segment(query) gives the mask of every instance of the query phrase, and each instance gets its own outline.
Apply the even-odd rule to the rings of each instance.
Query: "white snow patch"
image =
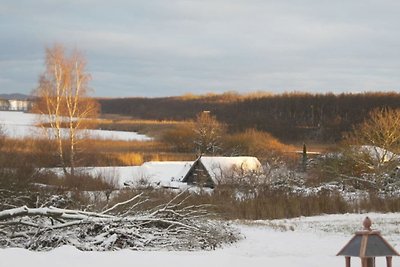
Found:
[[[360,153],[364,153],[370,157],[370,158],[376,162],[385,163],[394,160],[398,160],[399,156],[392,152],[383,148],[376,146],[368,145],[364,145],[358,148]]]
[[[400,213],[388,214],[371,213],[367,214],[330,215],[311,217],[304,217],[287,220],[260,221],[245,223],[236,223],[246,238],[236,244],[212,251],[183,252],[169,251],[133,251],[125,250],[113,252],[82,252],[70,246],[64,246],[49,252],[34,252],[21,249],[0,249],[0,266],[15,267],[27,266],[32,267],[51,267],[55,266],[62,267],[81,267],[94,266],[98,267],[121,266],[131,266],[152,267],[156,266],[171,267],[188,266],[192,267],[215,266],[223,267],[262,266],[277,266],[288,267],[297,266],[320,267],[333,267],[344,266],[344,258],[335,256],[338,251],[350,240],[354,231],[360,229],[363,218],[368,215],[373,221],[373,227],[382,230],[382,234],[398,251],[400,243],[400,237],[397,229],[400,218]],[[377,258],[377,266],[386,266],[384,258]],[[360,267],[360,260],[352,257],[352,265]],[[400,262],[399,257],[393,257],[393,266],[399,266]],[[294,226],[290,229],[284,230],[285,226]]]
[[[182,183],[181,181],[191,167],[193,163],[192,161],[169,161],[165,162],[147,162],[139,166],[106,167],[82,167],[76,168],[76,172],[90,175],[97,178],[99,176],[121,188],[126,185],[139,186],[144,185],[142,186],[148,185],[154,187],[166,187],[179,188],[183,189],[187,187],[187,183]],[[61,176],[63,172],[61,168],[53,168],[49,170],[54,172]]]
[[[44,138],[47,136],[45,132],[41,127],[37,127],[38,119],[40,115],[21,112],[7,111],[0,111],[0,125],[4,130],[6,135],[13,138],[22,138],[31,137]],[[153,139],[147,136],[139,134],[135,132],[115,131],[89,129],[81,132],[82,135],[86,135],[92,138],[99,139],[108,139],[128,141],[138,140],[143,141],[147,141]],[[62,135],[66,135],[67,131],[66,132]]]
[[[243,156],[233,157],[215,157],[201,156],[200,160],[215,183],[223,177],[231,177],[236,174],[237,176],[237,171],[245,173],[251,172],[262,173],[262,165],[256,157]]]

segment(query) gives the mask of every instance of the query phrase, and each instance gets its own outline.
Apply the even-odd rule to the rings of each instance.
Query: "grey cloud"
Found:
[[[233,90],[244,92],[251,90],[266,90],[278,92],[295,90],[314,91],[329,91],[398,90],[400,82],[398,75],[400,64],[399,44],[400,8],[398,1],[369,1],[353,0],[349,1],[303,0],[262,1],[254,0],[195,0],[109,1],[88,0],[74,1],[10,1],[0,6],[0,34],[5,37],[0,44],[0,92],[27,92],[36,85],[38,73],[43,69],[43,49],[56,41],[83,50],[88,60],[88,68],[93,77],[92,86],[98,96],[153,96]]]

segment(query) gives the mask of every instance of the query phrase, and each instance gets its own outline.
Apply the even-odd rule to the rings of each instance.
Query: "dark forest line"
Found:
[[[139,119],[164,120],[185,120],[194,119],[197,113],[206,110],[210,111],[218,120],[227,124],[232,132],[237,132],[252,128],[269,132],[281,140],[289,142],[309,141],[324,142],[336,142],[341,139],[343,132],[351,130],[353,126],[363,121],[373,109],[386,107],[395,108],[400,108],[400,93],[390,92],[392,93],[364,93],[322,94],[290,93],[277,95],[243,96],[233,93],[227,93],[219,95],[191,96],[152,98],[130,98],[98,99],[101,105],[101,113],[106,114],[117,114],[130,116]]]

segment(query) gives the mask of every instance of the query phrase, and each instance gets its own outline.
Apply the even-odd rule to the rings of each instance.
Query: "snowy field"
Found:
[[[5,132],[6,135],[13,138],[38,137],[45,137],[46,135],[43,129],[34,125],[38,123],[38,115],[29,113],[9,111],[0,111],[0,124]],[[99,130],[86,130],[84,134],[87,134],[89,137],[99,139],[108,139],[130,141],[135,140],[139,140],[143,141],[152,139],[144,135],[138,134],[134,132],[117,131]]]
[[[113,252],[81,252],[72,247],[65,246],[49,252],[33,252],[21,249],[0,249],[0,267],[11,267],[52,267],[56,266],[63,267],[81,267],[85,266],[108,267],[112,266],[169,267],[189,266],[194,267],[214,266],[223,267],[241,267],[245,266],[258,267],[278,266],[283,267],[295,266],[306,267],[333,267],[344,266],[344,258],[335,256],[338,251],[342,248],[353,235],[354,231],[360,230],[363,218],[368,215],[373,221],[372,228],[381,230],[383,236],[398,250],[400,249],[400,213],[382,214],[371,213],[365,214],[325,215],[327,216],[304,217],[287,220],[257,221],[234,223],[246,237],[238,243],[211,251],[182,252],[168,251],[152,251],[142,252],[125,250]],[[377,258],[377,266],[386,266],[383,258]],[[360,266],[359,259],[352,258],[352,266]],[[393,260],[393,266],[400,266],[400,259],[396,257]]]

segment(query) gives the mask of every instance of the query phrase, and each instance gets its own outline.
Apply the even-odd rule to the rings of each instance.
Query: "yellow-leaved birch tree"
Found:
[[[57,143],[57,153],[65,175],[74,175],[76,156],[76,147],[80,139],[83,137],[82,130],[86,128],[85,121],[89,118],[95,117],[98,112],[98,103],[88,96],[89,90],[88,83],[91,78],[90,74],[86,72],[86,61],[83,55],[79,51],[75,50],[68,54],[63,46],[59,44],[55,44],[54,46],[46,49],[45,72],[40,76],[38,88],[34,91],[37,98],[35,107],[36,111],[42,115],[45,119],[44,123],[50,127],[50,131],[47,131],[49,138]]]

